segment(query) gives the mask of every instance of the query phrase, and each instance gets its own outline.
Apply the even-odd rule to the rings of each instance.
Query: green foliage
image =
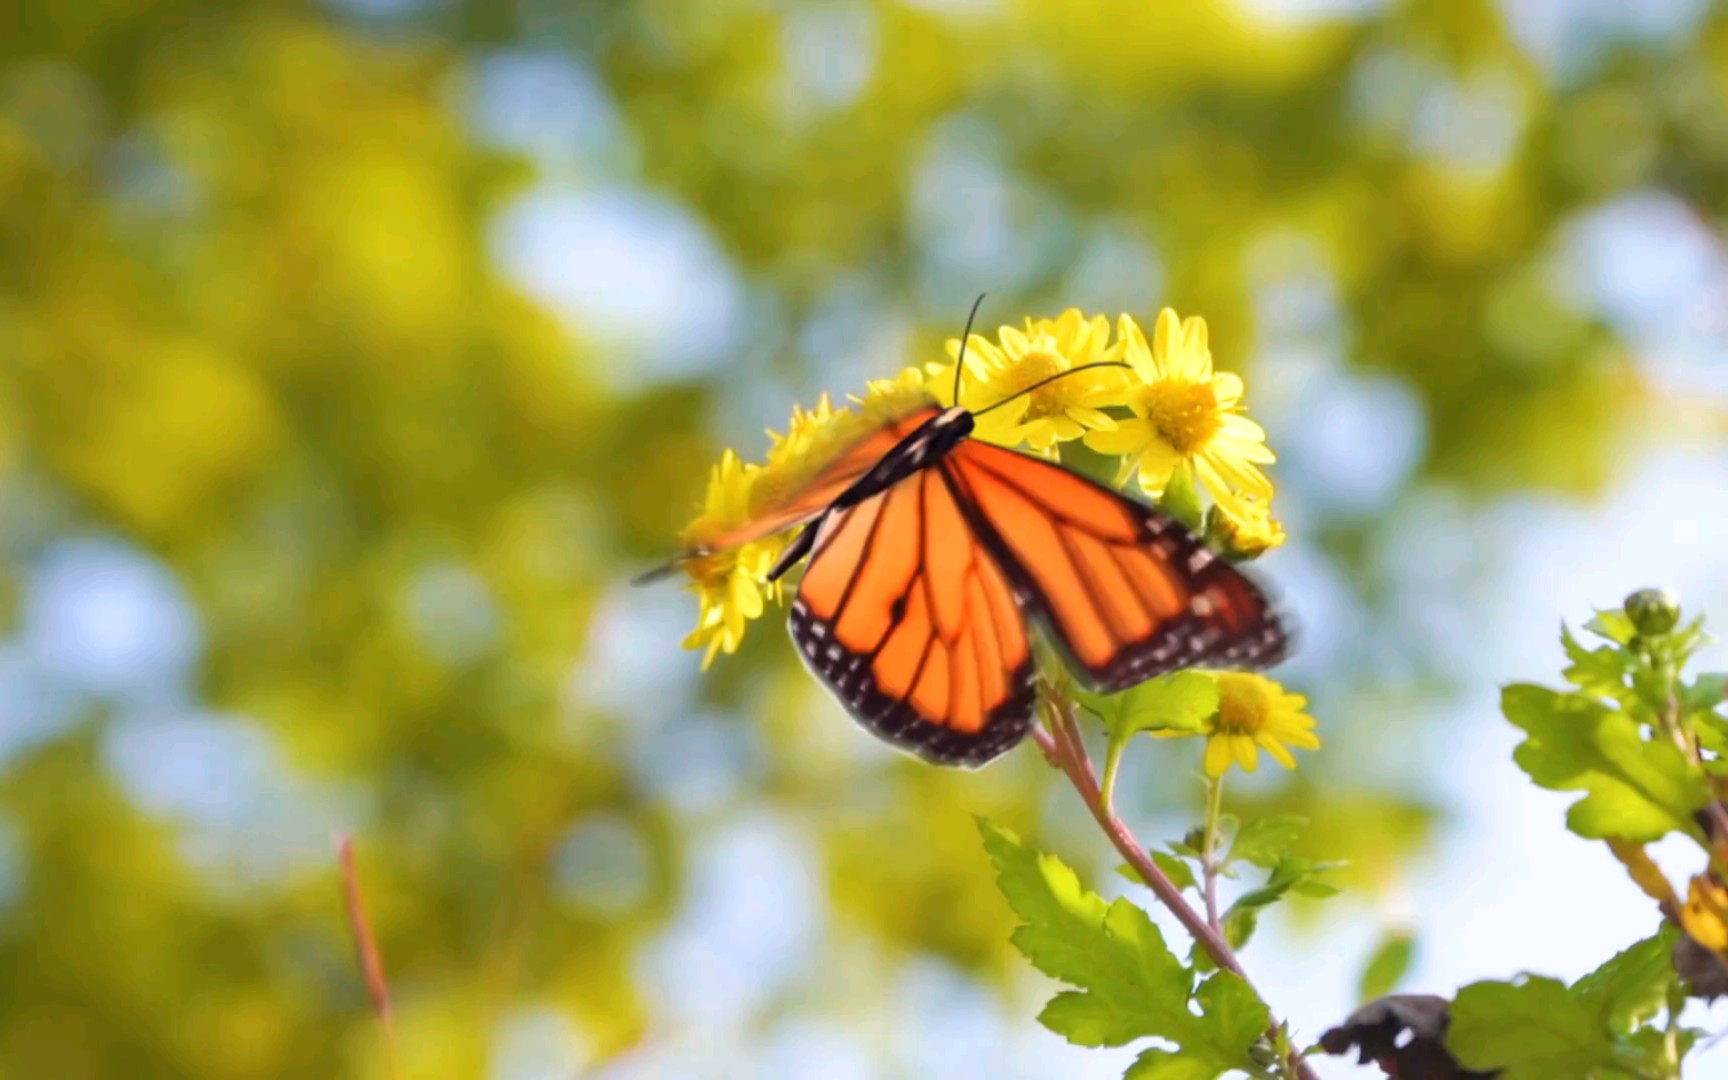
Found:
[[[1580,790],[1588,793],[1567,812],[1568,828],[1591,840],[1615,837],[1648,842],[1675,831],[1698,835],[1692,816],[1708,799],[1703,775],[1670,740],[1647,736],[1630,714],[1579,693],[1561,693],[1527,683],[1507,687],[1501,696],[1505,717],[1529,735],[1514,753],[1515,762],[1540,786],[1556,790]]]
[[[1529,975],[1512,982],[1478,982],[1462,989],[1453,1004],[1446,1045],[1462,1066],[1480,1070],[1501,1069],[1506,1080],[1526,1080],[1563,1075],[1610,1080],[1667,1074],[1663,1029],[1644,1026],[1671,996],[1677,981],[1670,958],[1677,935],[1667,929],[1626,949],[1569,987],[1557,980]]]
[[[1205,674],[1191,670],[1177,672],[1140,683],[1120,693],[1102,694],[1079,691],[1074,696],[1103,721],[1112,741],[1120,744],[1137,733],[1163,731],[1195,732],[1201,730],[1205,720],[1218,710],[1219,690],[1216,682]]]
[[[1415,951],[1415,938],[1409,931],[1400,930],[1386,934],[1376,947],[1365,965],[1358,982],[1358,1000],[1366,1002],[1392,992],[1404,977],[1414,959]]]
[[[1057,993],[1038,1018],[1045,1026],[1082,1046],[1117,1046],[1153,1036],[1175,1043],[1177,1051],[1151,1050],[1140,1056],[1129,1076],[1210,1078],[1252,1065],[1248,1049],[1264,1034],[1269,1023],[1269,1011],[1242,979],[1228,972],[1217,972],[1195,986],[1195,971],[1177,959],[1144,911],[1123,898],[1109,904],[1080,885],[1074,872],[1056,858],[1026,846],[1011,832],[980,818],[979,825],[1003,895],[1024,924],[1012,935],[1015,946],[1040,970],[1077,988]]]

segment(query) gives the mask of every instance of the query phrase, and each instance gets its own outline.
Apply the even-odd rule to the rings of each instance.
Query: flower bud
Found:
[[[1205,539],[1209,546],[1220,552],[1233,561],[1253,559],[1283,544],[1286,538],[1282,525],[1271,517],[1268,511],[1260,507],[1244,496],[1243,500],[1255,511],[1245,518],[1226,512],[1219,503],[1209,509],[1205,522]]]
[[[1653,588],[1636,591],[1624,600],[1624,612],[1642,637],[1658,636],[1671,632],[1679,622],[1680,605],[1676,596],[1666,590]]]

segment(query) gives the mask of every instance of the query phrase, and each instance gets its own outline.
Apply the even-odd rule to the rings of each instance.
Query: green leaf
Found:
[[[1123,1080],[1215,1080],[1228,1069],[1182,1053],[1159,1049],[1151,1049],[1140,1054],[1123,1075]]]
[[[1154,851],[1149,853],[1155,864],[1179,889],[1190,889],[1195,888],[1199,885],[1192,870],[1187,862],[1172,855],[1161,852]]]
[[[1688,711],[1701,711],[1712,710],[1728,698],[1728,674],[1718,673],[1704,673],[1697,676],[1690,684],[1683,687],[1682,692],[1683,703]]]
[[[1665,740],[1647,741],[1633,718],[1582,694],[1562,693],[1528,684],[1515,684],[1502,691],[1502,708],[1509,721],[1526,731],[1529,737],[1514,751],[1514,760],[1538,785],[1554,790],[1582,790],[1588,794],[1568,810],[1568,828],[1589,840],[1614,837],[1649,843],[1674,830],[1697,835],[1692,813],[1707,801],[1704,776],[1675,745]]]
[[[1179,889],[1193,889],[1198,887],[1198,882],[1191,867],[1183,859],[1158,851],[1150,851],[1149,855],[1155,864],[1172,882]],[[1136,885],[1148,885],[1140,873],[1130,864],[1124,863],[1115,868],[1118,875]]]
[[[1054,978],[1079,985],[1089,979],[1100,962],[1098,947],[1107,906],[1101,898],[1081,886],[1075,873],[1055,856],[1043,854],[1024,845],[1014,833],[979,816],[977,820],[989,856],[997,871],[999,888],[1024,925],[1015,931],[1011,940],[1035,967]]]
[[[1564,984],[1551,978],[1527,976],[1521,982],[1478,982],[1464,987],[1455,998],[1444,1043],[1460,1065],[1473,1070],[1502,1069],[1501,1080],[1552,1080],[1556,1077],[1587,1077],[1600,1070],[1619,1068],[1615,1044],[1593,1007],[1574,997]]]
[[[1197,533],[1201,531],[1204,513],[1200,498],[1190,466],[1185,461],[1178,464],[1173,471],[1159,503],[1161,509],[1184,525],[1189,531]]]
[[[1252,1064],[1247,1052],[1268,1022],[1266,1010],[1247,985],[1234,975],[1215,975],[1193,991],[1194,973],[1170,951],[1159,930],[1144,911],[1123,898],[1109,904],[1080,886],[1074,873],[1059,860],[1026,847],[1012,832],[979,818],[979,826],[1004,895],[1024,923],[1011,940],[1041,970],[1078,988],[1057,994],[1039,1016],[1047,1028],[1082,1046],[1118,1046],[1145,1037],[1165,1038],[1180,1047],[1181,1056],[1215,1069],[1211,1074]],[[1197,1016],[1190,1006],[1191,993],[1202,1012]]]
[[[1414,956],[1414,938],[1408,931],[1400,930],[1386,934],[1370,957],[1361,974],[1358,989],[1358,1001],[1367,1002],[1385,996],[1393,990],[1406,974]]]
[[[1196,671],[1186,670],[1143,682],[1121,693],[1110,695],[1078,692],[1076,696],[1103,720],[1113,740],[1125,740],[1134,734],[1145,731],[1200,732],[1208,718],[1218,711],[1219,689],[1214,678]]]
[[[1596,1014],[1599,1022],[1616,1032],[1626,1033],[1661,1010],[1676,978],[1671,959],[1677,931],[1666,924],[1661,931],[1623,950],[1573,985],[1572,994]]]
[[[1247,822],[1237,834],[1228,854],[1227,862],[1244,861],[1271,870],[1288,851],[1307,824],[1307,818],[1294,815],[1274,815]]]
[[[1227,910],[1221,920],[1222,934],[1232,950],[1239,951],[1247,945],[1257,928],[1260,906],[1254,905],[1242,907],[1239,902]]]
[[[1565,678],[1587,694],[1623,701],[1628,693],[1627,679],[1632,667],[1634,658],[1622,648],[1611,645],[1589,650],[1575,638],[1569,628],[1562,626],[1562,643],[1570,663],[1563,673]]]
[[[1162,1036],[1183,1044],[1199,1030],[1200,1020],[1187,1009],[1193,974],[1168,950],[1161,933],[1145,912],[1122,898],[1110,905],[1094,944],[1094,967],[1080,980],[1070,980],[1086,989],[1059,993],[1039,1016],[1040,1022],[1073,1043],[1087,1046],[1119,1046],[1146,1036]]]
[[[1585,623],[1585,628],[1605,639],[1622,646],[1629,644],[1637,634],[1636,628],[1622,610],[1599,610],[1593,618]]]

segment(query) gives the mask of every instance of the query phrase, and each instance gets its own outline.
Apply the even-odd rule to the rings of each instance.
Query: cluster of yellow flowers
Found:
[[[1053,319],[1026,319],[1024,327],[1001,326],[994,340],[976,333],[966,341],[961,393],[976,411],[1006,400],[1007,404],[978,417],[974,438],[1054,458],[1062,445],[1079,441],[1095,452],[1120,459],[1116,480],[1157,499],[1178,479],[1209,494],[1208,539],[1239,557],[1251,557],[1284,543],[1284,531],[1270,513],[1275,488],[1261,467],[1276,460],[1262,428],[1242,413],[1244,386],[1238,375],[1214,370],[1205,320],[1163,309],[1149,339],[1132,316],[1120,315],[1113,339],[1108,319],[1070,309]],[[746,463],[729,449],[713,469],[701,512],[682,535],[690,549],[705,551],[709,541],[742,527],[798,489],[854,442],[924,402],[953,405],[955,366],[962,352],[960,339],[948,340],[948,360],[905,369],[896,378],[869,382],[865,394],[838,408],[826,395],[811,410],[795,407],[785,433],[769,432],[771,445],[762,464]],[[783,533],[688,559],[683,565],[701,602],[697,626],[683,644],[704,651],[703,667],[740,646],[748,622],[764,613],[768,599],[781,600],[781,585],[765,579],[789,539]],[[1295,765],[1285,746],[1318,747],[1303,699],[1258,674],[1220,674],[1223,706],[1207,731],[1206,772],[1217,777],[1233,764],[1252,770],[1262,749],[1287,767]],[[1040,385],[1041,380],[1086,365],[1106,362],[1126,365],[1096,368]]]
[[[1120,315],[1114,341],[1107,318],[1070,309],[1053,319],[1026,319],[1024,328],[1001,326],[994,340],[974,333],[966,343],[962,395],[978,409],[1013,397],[1052,375],[1101,361],[1125,363],[1123,368],[1098,368],[1050,382],[979,418],[974,438],[1054,457],[1063,443],[1079,441],[1094,451],[1119,458],[1118,485],[1133,482],[1147,495],[1157,499],[1180,473],[1208,493],[1215,504],[1207,526],[1214,540],[1241,555],[1255,555],[1283,543],[1284,531],[1270,514],[1274,487],[1260,467],[1275,460],[1262,428],[1242,414],[1243,382],[1234,374],[1214,370],[1204,319],[1160,311],[1150,341],[1132,316]],[[889,418],[930,399],[951,406],[960,340],[947,341],[948,361],[907,368],[895,379],[871,381],[864,396],[838,408],[825,396],[810,410],[795,407],[785,434],[769,432],[772,444],[762,465],[742,462],[730,449],[712,470],[702,511],[682,537],[693,548],[742,525],[804,483],[846,447]],[[780,599],[780,587],[764,579],[788,540],[779,535],[690,560],[683,564],[701,601],[697,626],[684,646],[705,651],[704,666],[739,647],[748,621],[762,615],[767,598]]]

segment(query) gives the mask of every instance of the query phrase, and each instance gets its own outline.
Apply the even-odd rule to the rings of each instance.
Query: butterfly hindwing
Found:
[[[998,447],[970,440],[956,447],[938,466],[981,537],[1015,585],[1023,603],[1034,608],[1092,687],[1116,691],[1171,670],[1194,665],[1259,668],[1279,662],[1285,653],[1286,637],[1266,598],[1255,585],[1170,517],[1054,464]]]
[[[791,634],[807,666],[833,691],[848,711],[874,734],[927,760],[944,765],[982,765],[1019,742],[1029,730],[1034,705],[1033,662],[1024,619],[1011,579],[975,532],[969,516],[940,472],[925,468],[851,508],[833,512],[823,520],[790,617]]]

